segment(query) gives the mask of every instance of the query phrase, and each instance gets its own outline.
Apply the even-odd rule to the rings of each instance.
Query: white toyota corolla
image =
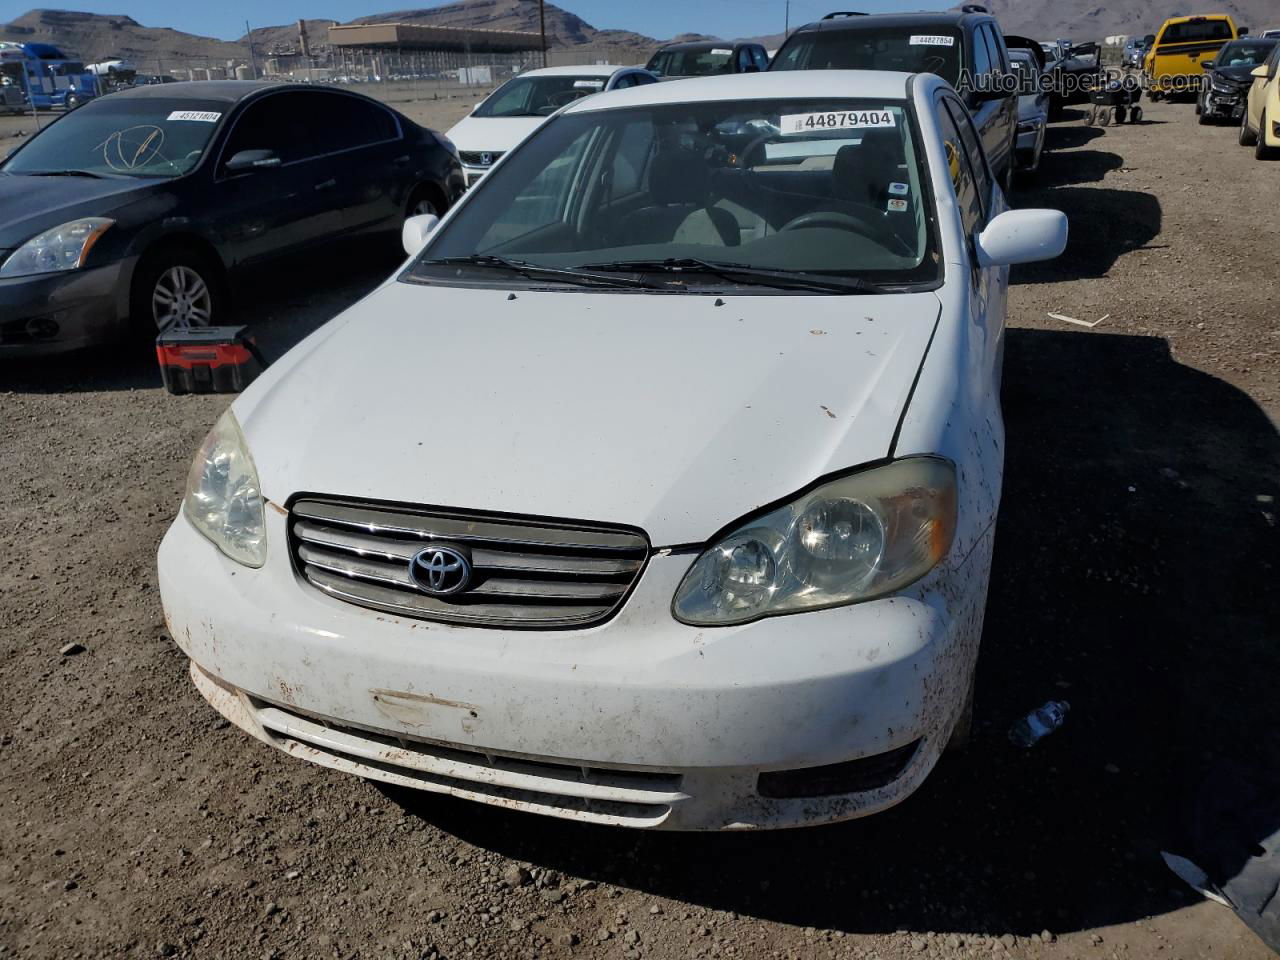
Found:
[[[709,78],[601,94],[565,108],[516,149],[442,223],[415,217],[404,228],[411,260],[382,286],[298,345],[238,398],[209,434],[194,463],[182,509],[159,549],[165,615],[203,696],[246,733],[298,757],[373,779],[581,821],[667,829],[740,829],[814,824],[873,813],[909,796],[968,722],[1001,487],[1004,437],[998,396],[1009,264],[1055,257],[1066,244],[1067,220],[1055,210],[1006,210],[967,112],[949,86],[930,75],[822,71]]]

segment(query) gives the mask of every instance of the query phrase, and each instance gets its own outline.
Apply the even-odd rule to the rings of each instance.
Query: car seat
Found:
[[[740,229],[735,217],[727,211],[710,205],[710,172],[703,158],[694,151],[679,149],[659,153],[653,159],[649,173],[649,192],[651,204],[624,216],[618,229],[626,244],[674,243],[734,246],[740,244]]]

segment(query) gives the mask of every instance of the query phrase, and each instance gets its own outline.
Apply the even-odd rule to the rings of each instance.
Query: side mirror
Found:
[[[1242,26],[1238,28],[1237,35],[1238,38],[1248,36],[1250,32],[1250,27],[1246,26]]]
[[[1251,71],[1250,75],[1255,78],[1262,79],[1267,79],[1269,75],[1268,72],[1268,68],[1264,63],[1264,65],[1257,67]]]
[[[1202,70],[1212,70],[1215,66],[1215,60],[1207,60],[1201,62]]]
[[[236,153],[227,161],[225,168],[228,172],[239,173],[278,167],[282,164],[279,157],[273,150],[259,149],[245,150]]]
[[[406,254],[411,257],[416,256],[425,246],[431,234],[440,222],[440,218],[432,214],[423,214],[407,218],[402,225],[401,239],[403,248]]]
[[[1048,260],[1059,256],[1065,248],[1068,237],[1068,219],[1061,211],[1047,209],[1023,209],[1007,211],[994,218],[982,232],[974,238],[978,264],[984,268]]]
[[[742,72],[745,73],[753,73],[760,72],[760,68],[756,65],[753,62],[744,66]]]

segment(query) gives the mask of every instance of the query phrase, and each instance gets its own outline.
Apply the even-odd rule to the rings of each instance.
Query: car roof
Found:
[[[928,12],[856,15],[819,20],[799,27],[795,32],[860,30],[865,29],[907,27],[929,27],[950,26],[961,27],[996,20],[989,13]]]
[[[110,100],[118,100],[122,98],[162,98],[168,100],[181,99],[216,101],[235,103],[259,92],[278,89],[315,90],[317,85],[283,83],[268,81],[236,80],[217,80],[213,81],[183,81],[162,85],[149,85],[130,88],[111,95]]]
[[[684,41],[666,44],[659,48],[658,52],[691,50],[712,49],[728,47],[735,48],[744,45],[760,45],[754,41],[734,40],[719,40],[714,39],[708,40]]]
[[[519,75],[523,77],[534,76],[591,76],[610,77],[619,70],[634,69],[626,66],[603,64],[588,64],[584,65],[546,67],[523,72]]]
[[[1199,14],[1180,16],[1174,16],[1167,18],[1163,23],[1161,27],[1171,25],[1197,21],[1216,20],[1214,21],[1228,20],[1232,19],[1230,15],[1225,13],[1209,13],[1207,14]]]
[[[565,108],[564,113],[571,114],[607,109],[652,105],[756,99],[816,99],[851,98],[900,101],[908,98],[908,82],[913,76],[932,78],[933,74],[911,74],[899,72],[858,70],[822,70],[766,72],[689,78],[676,83],[652,84],[604,93],[577,101]]]

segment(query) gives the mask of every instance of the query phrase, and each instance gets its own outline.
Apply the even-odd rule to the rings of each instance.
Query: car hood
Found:
[[[869,296],[726,296],[537,291],[471,290],[390,282],[297,346],[237,401],[236,408],[266,496],[279,504],[302,492],[628,525],[643,528],[658,547],[700,541],[757,507],[785,498],[826,474],[886,457],[939,315],[940,303],[933,293]]]
[[[450,129],[446,135],[462,151],[505,152],[513,148],[549,118],[542,117],[480,118],[468,116]]]
[[[0,172],[0,249],[17,247],[38,233],[78,217],[107,214],[132,198],[133,194],[145,188],[149,182],[131,179],[12,175]]]
[[[1214,77],[1237,86],[1242,85],[1250,85],[1253,79],[1252,72],[1258,65],[1252,65],[1231,66],[1220,68],[1215,68],[1213,71]]]

